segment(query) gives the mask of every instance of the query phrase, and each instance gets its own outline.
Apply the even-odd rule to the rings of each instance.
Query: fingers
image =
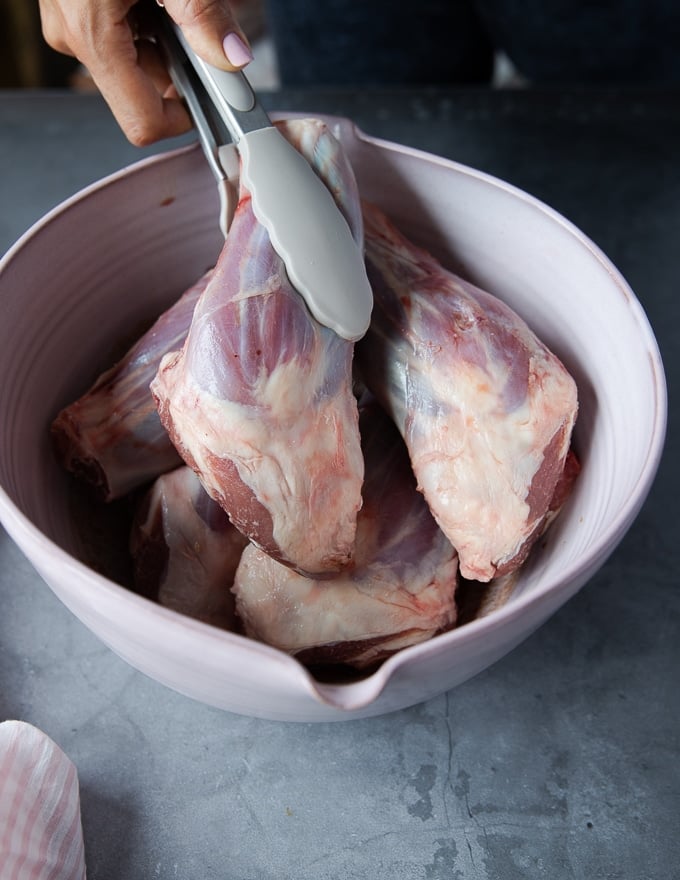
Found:
[[[163,138],[175,136],[189,130],[191,122],[187,112],[170,86],[170,80],[157,49],[146,42],[136,44],[130,24],[129,12],[136,0],[39,0],[43,33],[47,43],[58,51],[75,56],[85,65],[126,136],[134,145],[143,146]]]
[[[51,0],[39,0],[39,4],[42,32],[46,43],[56,51],[64,54],[73,56],[75,54],[73,50],[66,40],[66,30],[60,8]]]
[[[137,5],[136,0],[39,0],[42,27],[46,42],[57,51],[77,57],[86,67],[128,139],[135,145],[145,145],[160,139],[177,135],[189,130],[191,123],[188,113],[176,95],[157,49],[145,40],[136,42],[130,23],[132,19],[141,21],[144,4]],[[207,62],[226,70],[242,68],[253,58],[247,40],[238,25],[227,0],[165,0],[166,11],[182,29],[192,48]]]
[[[165,9],[180,27],[194,51],[207,62],[218,68],[228,70],[239,69],[247,65],[253,57],[249,44],[233,13],[227,0],[165,0]]]
[[[127,138],[136,146],[144,146],[161,139],[178,135],[190,129],[191,123],[188,113],[174,91],[170,89],[171,81],[158,48],[145,40],[135,42],[126,16],[122,20],[98,22],[96,28],[96,40],[81,44],[79,58],[85,64]]]
[[[121,20],[98,23],[97,44],[92,48],[86,44],[81,59],[85,64],[128,139],[135,145],[143,146],[164,138],[174,136],[189,130],[191,124],[188,114],[176,96],[164,97],[171,82],[157,49],[145,40],[135,44],[128,21],[126,16]]]
[[[160,95],[164,95],[173,83],[161,52],[156,44],[146,39],[137,39],[135,43],[137,54],[137,64],[141,69],[149,78],[157,91]]]
[[[156,47],[143,41],[137,44],[134,59],[118,64],[113,74],[98,67],[90,71],[102,94],[127,138],[136,146],[144,146],[164,138],[176,136],[191,129],[191,120],[184,106],[177,96],[165,67]]]

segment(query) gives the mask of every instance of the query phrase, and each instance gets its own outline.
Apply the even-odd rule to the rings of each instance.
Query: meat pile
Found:
[[[332,193],[365,257],[375,301],[370,330],[356,346],[315,321],[290,283],[281,260],[255,216],[245,187],[218,263],[171,307],[121,360],[54,420],[51,431],[63,466],[93,485],[105,502],[143,490],[129,538],[137,590],[167,607],[273,645],[309,664],[343,663],[364,670],[398,650],[456,626],[459,578],[485,583],[517,571],[568,495],[579,466],[569,447],[577,411],[576,385],[561,363],[505,304],[448,271],[429,254],[406,239],[376,206],[361,201],[351,165],[326,125],[316,119],[279,122],[283,134],[304,155]]]

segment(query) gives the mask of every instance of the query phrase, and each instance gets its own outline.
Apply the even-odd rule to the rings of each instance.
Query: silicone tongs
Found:
[[[267,229],[273,246],[284,262],[289,279],[317,320],[348,340],[359,340],[368,328],[373,301],[362,253],[330,193],[305,159],[272,124],[243,73],[222,71],[208,64],[193,52],[181,31],[167,14],[158,15],[158,37],[165,52],[173,81],[191,113],[203,148],[218,185],[221,203],[220,224],[226,235],[237,197],[233,185],[239,167],[234,147],[240,156],[240,176],[252,197],[252,207],[258,221]]]

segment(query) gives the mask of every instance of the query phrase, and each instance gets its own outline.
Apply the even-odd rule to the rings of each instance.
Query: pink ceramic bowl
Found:
[[[375,673],[359,681],[328,684],[316,681],[297,661],[269,647],[185,618],[138,596],[84,564],[88,556],[69,483],[51,454],[47,427],[59,408],[76,397],[108,362],[117,343],[165,307],[215,260],[220,246],[215,186],[199,149],[190,148],[143,161],[79,193],[46,216],[17,243],[0,264],[0,515],[3,525],[55,593],[82,622],[131,665],[175,690],[224,710],[271,719],[307,721],[340,720],[389,712],[428,699],[465,681],[508,653],[569,599],[603,563],[630,526],[648,492],[660,459],[665,430],[667,393],[658,348],[642,308],[615,267],[581,232],[545,205],[501,181],[452,162],[365,136],[346,120],[332,120],[355,166],[362,194],[378,203],[404,231],[473,281],[503,297],[561,357],[578,381],[581,405],[575,440],[583,468],[573,495],[540,551],[532,556],[508,601],[483,617],[392,657]]]

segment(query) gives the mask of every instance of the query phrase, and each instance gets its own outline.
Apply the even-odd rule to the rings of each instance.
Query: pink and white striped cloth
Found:
[[[0,722],[0,880],[84,880],[86,875],[77,772],[72,762],[51,739],[32,725],[18,721]]]

